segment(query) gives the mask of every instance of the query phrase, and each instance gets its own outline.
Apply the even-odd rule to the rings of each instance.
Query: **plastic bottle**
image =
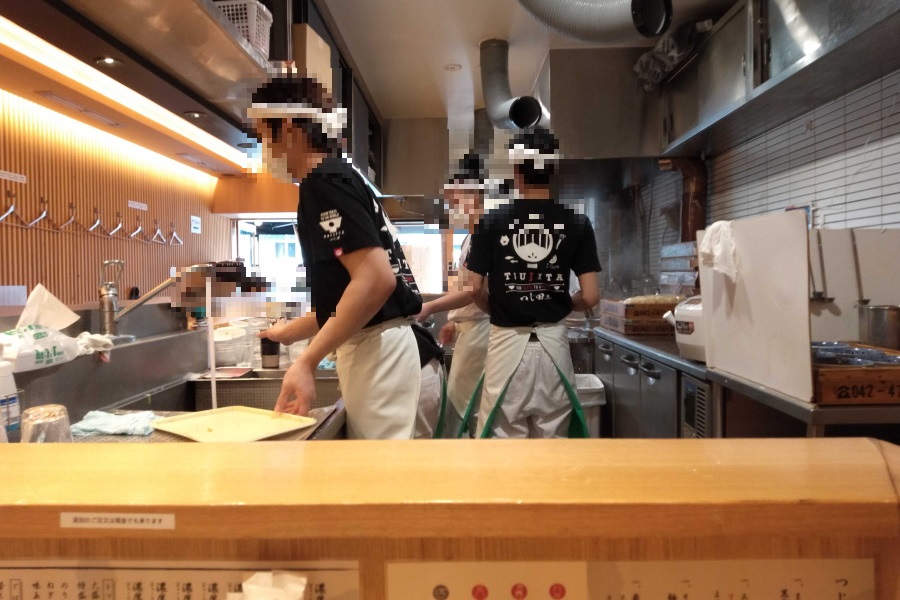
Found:
[[[13,439],[19,434],[20,420],[20,408],[17,390],[13,374],[13,364],[7,361],[0,361],[0,427],[3,427],[7,438]]]

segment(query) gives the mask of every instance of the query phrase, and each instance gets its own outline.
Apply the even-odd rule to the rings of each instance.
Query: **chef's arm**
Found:
[[[302,360],[313,368],[326,356],[361,330],[385,303],[396,288],[397,281],[385,252],[382,247],[371,247],[354,251],[339,257],[340,262],[348,272],[350,280],[337,305],[335,311],[311,342],[305,351],[297,360]]]
[[[600,297],[596,272],[591,271],[582,274],[577,277],[581,288],[577,293],[572,296],[573,308],[574,311],[587,311],[591,310],[599,303]]]
[[[468,284],[465,286],[470,296],[471,301],[480,309],[487,314],[491,314],[488,301],[488,291],[485,277],[476,273],[471,273]]]
[[[316,321],[315,313],[311,312],[303,317],[298,318],[282,324],[275,325],[259,333],[259,337],[266,338],[279,342],[285,345],[290,345],[296,342],[313,337],[318,331],[318,325]]]
[[[434,300],[424,303],[422,310],[418,316],[419,320],[424,320],[435,314],[465,307],[473,303],[470,293],[466,291],[448,293]]]

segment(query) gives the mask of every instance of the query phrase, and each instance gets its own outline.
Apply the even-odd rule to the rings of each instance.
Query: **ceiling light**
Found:
[[[121,124],[105,116],[88,109],[82,111],[82,115],[83,114],[101,122],[111,127],[120,127]]]
[[[102,122],[108,126],[113,127],[120,127],[121,124],[107,117],[85,107],[71,100],[58,95],[51,91],[38,91],[37,94],[47,99],[67,107],[81,114]]]
[[[124,63],[120,60],[107,56],[103,57],[98,57],[94,59],[94,64],[98,66],[107,68],[116,67],[122,66]]]
[[[242,151],[208,133],[177,115],[69,54],[50,44],[0,15],[0,48],[8,49],[15,53],[13,60],[39,73],[52,72],[51,77],[78,93],[91,97],[101,95],[115,105],[115,109],[181,142],[196,148],[200,148],[242,169],[248,165],[248,159]]]
[[[191,119],[195,120],[199,120],[203,119],[208,115],[204,112],[200,111],[187,111],[183,113],[185,117]]]
[[[198,165],[215,172],[219,172],[219,170],[208,163],[199,157],[193,155],[188,153],[178,153],[177,155],[190,162]]]
[[[459,64],[455,63],[452,63],[444,65],[443,69],[446,71],[451,72],[456,72],[460,71],[463,67]]]
[[[237,144],[238,149],[239,148],[246,149],[254,148],[257,144],[253,142],[241,142]]]

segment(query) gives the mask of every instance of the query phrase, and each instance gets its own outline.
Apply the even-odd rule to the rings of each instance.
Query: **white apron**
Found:
[[[443,365],[438,359],[434,358],[421,368],[421,386],[416,417],[415,439],[429,439],[443,437],[445,428],[446,410],[446,382]]]
[[[564,322],[553,324],[543,324],[532,327],[511,328],[492,326],[481,396],[477,437],[588,437],[582,410],[573,386],[575,376]],[[538,341],[528,342],[532,331],[537,335]]]
[[[413,438],[421,380],[420,362],[417,344],[407,318],[392,320],[363,330],[338,348],[336,367],[346,411],[348,439],[409,439]]]
[[[457,324],[458,336],[454,346],[453,358],[447,385],[447,395],[452,408],[448,411],[446,437],[468,437],[467,432],[475,433],[474,417],[467,426],[463,428],[463,420],[485,368],[490,331],[490,322],[486,319],[461,321]],[[472,414],[476,419],[480,398],[476,398]]]

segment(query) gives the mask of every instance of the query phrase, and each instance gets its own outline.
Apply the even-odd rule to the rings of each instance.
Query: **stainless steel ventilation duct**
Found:
[[[665,32],[670,24],[672,15],[672,0],[518,0],[524,9],[544,25],[564,35],[581,41],[598,44],[627,44],[645,37],[655,37]]]
[[[540,101],[530,96],[512,97],[509,81],[508,66],[508,43],[503,40],[492,39],[481,42],[480,49],[481,77],[484,99],[488,116],[491,122],[496,128],[509,129],[533,127],[539,123],[544,114]]]

